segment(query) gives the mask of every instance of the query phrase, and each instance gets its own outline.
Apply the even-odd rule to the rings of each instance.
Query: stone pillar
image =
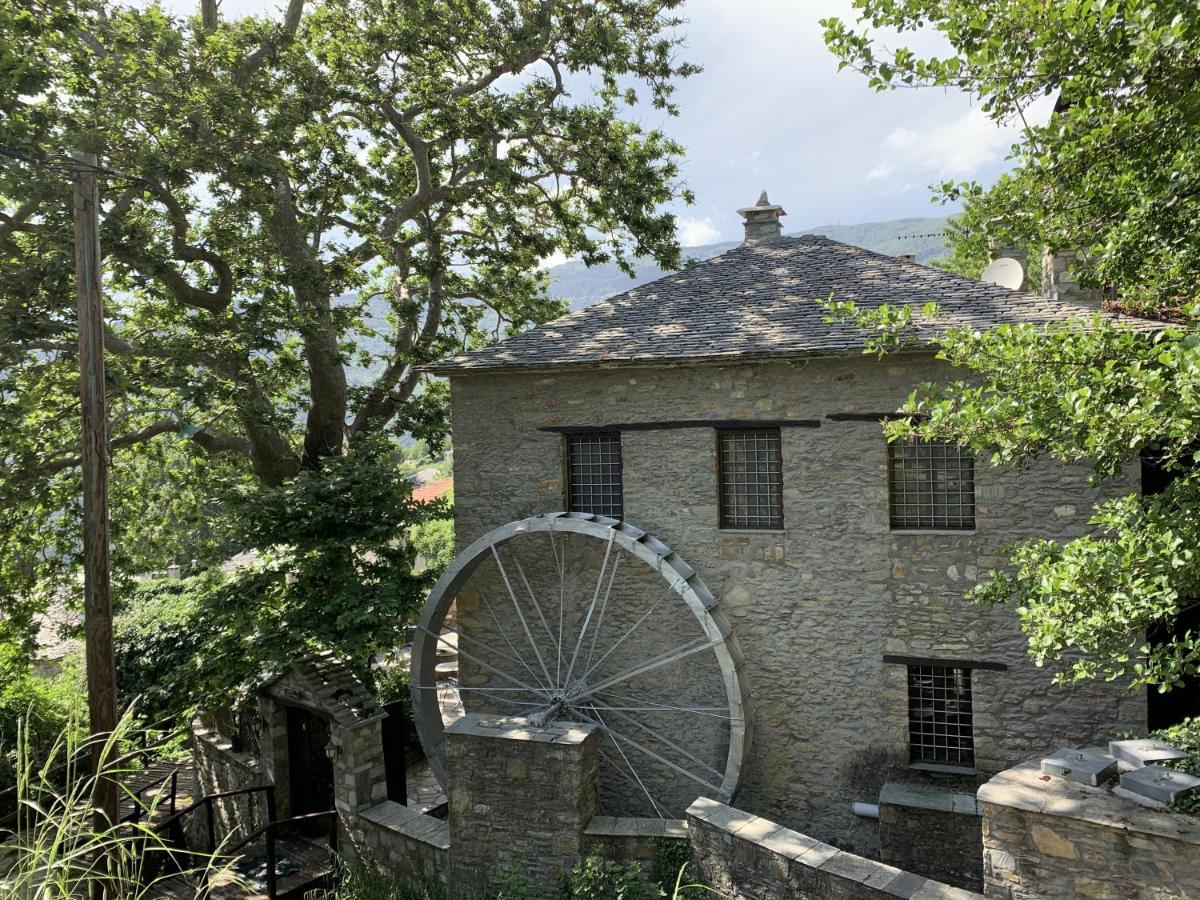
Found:
[[[755,205],[737,210],[743,218],[744,224],[745,240],[748,242],[778,237],[782,234],[782,226],[779,218],[787,214],[780,205],[770,203],[765,189]]]
[[[1071,301],[1098,304],[1102,301],[1102,290],[1082,287],[1077,282],[1071,269],[1079,255],[1077,251],[1065,250],[1052,251],[1046,248],[1043,252],[1042,265],[1042,294],[1047,297],[1056,297],[1065,301]]]
[[[334,728],[331,733],[331,742],[334,749],[335,806],[345,819],[386,800],[386,779],[382,749],[381,716],[348,728]]]
[[[528,880],[533,898],[557,898],[560,879],[584,854],[584,829],[598,811],[598,734],[593,725],[558,721],[540,727],[523,718],[489,718],[472,713],[447,728],[446,758],[449,789],[450,859],[451,881],[466,893],[494,891],[507,871],[520,878]]]

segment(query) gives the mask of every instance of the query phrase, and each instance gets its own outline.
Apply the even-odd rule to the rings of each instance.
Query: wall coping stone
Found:
[[[657,837],[686,839],[688,835],[686,820],[646,818],[594,816],[585,829],[584,833],[589,836],[612,837]]]
[[[423,814],[414,809],[392,801],[384,801],[358,813],[359,817],[387,830],[395,832],[410,839],[422,842],[441,850],[448,850],[450,845],[449,822]]]
[[[977,816],[981,814],[977,798],[970,794],[950,791],[931,786],[899,783],[885,783],[880,792],[878,804],[924,809],[934,811]]]
[[[1007,807],[1054,817],[1070,818],[1120,830],[1157,836],[1200,846],[1200,817],[1151,809],[1115,794],[1109,786],[1090,786],[1042,773],[1039,760],[1032,760],[1000,773],[980,787],[976,797],[981,803]]]
[[[984,900],[983,895],[940,883],[900,869],[844,851],[759,817],[701,796],[688,808],[687,815],[707,825],[764,848],[787,859],[826,873],[905,900]]]
[[[196,719],[192,722],[191,735],[193,741],[200,742],[217,751],[223,755],[225,762],[234,764],[262,778],[267,778],[260,759],[253,754],[246,751],[233,751],[232,739],[215,728],[210,728],[202,724],[200,720]]]
[[[497,739],[565,744],[582,744],[586,738],[596,730],[596,725],[565,721],[553,721],[540,726],[533,724],[529,718],[519,717],[490,717],[476,713],[463,716],[446,728],[447,734],[466,735]]]

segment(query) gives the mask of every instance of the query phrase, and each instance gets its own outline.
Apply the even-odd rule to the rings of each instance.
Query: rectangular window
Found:
[[[619,432],[567,434],[567,496],[569,511],[590,513],[619,519],[623,517],[623,502],[621,436]]]
[[[781,437],[778,429],[718,430],[718,462],[720,486],[720,527],[725,528],[758,529],[779,529],[783,528]]]
[[[933,665],[908,665],[908,708],[911,762],[967,767],[974,767],[971,670],[965,667]]]
[[[890,521],[892,529],[973,529],[975,525],[974,458],[972,452],[953,443],[920,441],[902,441],[889,444],[889,493]]]

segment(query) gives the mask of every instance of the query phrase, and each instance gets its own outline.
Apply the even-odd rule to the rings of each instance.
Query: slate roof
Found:
[[[279,674],[265,680],[259,688],[266,694],[284,700],[307,700],[314,703],[329,715],[338,726],[348,728],[369,720],[382,717],[385,713],[373,696],[339,659],[328,650],[301,657],[291,662]]]
[[[940,316],[919,329],[918,338],[927,341],[946,329],[963,327],[983,329],[1006,323],[1048,323],[1097,311],[1093,305],[1037,296],[953,275],[940,270],[813,235],[749,242],[693,267],[639,287],[486,348],[449,358],[427,368],[435,374],[456,375],[483,370],[617,364],[695,362],[849,353],[862,349],[866,334],[849,324],[827,324],[817,298],[855,301],[860,307],[937,302]],[[1161,328],[1160,324],[1125,316],[1119,318],[1140,329]]]

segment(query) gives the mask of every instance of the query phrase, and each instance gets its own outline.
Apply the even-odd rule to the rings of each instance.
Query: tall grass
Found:
[[[27,723],[18,730],[18,812],[12,835],[0,847],[0,896],[8,900],[72,900],[103,895],[108,900],[140,900],[150,896],[160,882],[179,873],[202,885],[194,891],[197,897],[205,897],[210,877],[220,874],[213,860],[180,852],[171,846],[147,823],[109,823],[97,829],[90,800],[99,776],[122,782],[135,770],[131,756],[122,753],[134,724],[128,712],[113,733],[96,742],[76,737],[78,729],[67,727],[42,760],[33,760]],[[98,745],[105,763],[98,775],[89,774],[81,762]],[[152,821],[158,801],[155,797],[144,809],[143,819]]]

